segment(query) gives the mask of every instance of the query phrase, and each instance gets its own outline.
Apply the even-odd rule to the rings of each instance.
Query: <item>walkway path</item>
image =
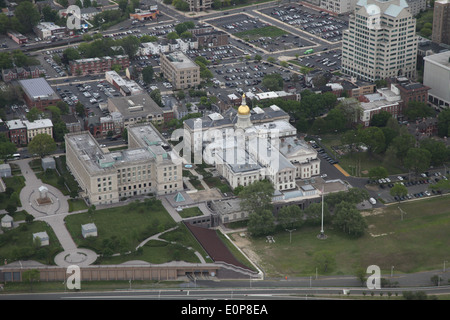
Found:
[[[63,194],[60,190],[48,184],[44,184],[41,180],[37,178],[34,172],[29,165],[30,159],[23,159],[15,162],[20,168],[25,180],[25,187],[21,190],[20,197],[22,208],[30,214],[37,220],[45,221],[51,227],[59,241],[64,251],[55,257],[55,263],[60,266],[68,266],[74,264],[80,266],[91,265],[97,258],[97,254],[91,250],[85,249],[79,249],[73,240],[65,225],[64,219],[69,213],[68,197]],[[44,185],[48,190],[48,197],[52,200],[52,204],[38,206],[37,200],[40,194],[38,189]]]

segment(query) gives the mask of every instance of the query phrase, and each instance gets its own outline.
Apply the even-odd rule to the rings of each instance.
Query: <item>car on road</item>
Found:
[[[369,202],[373,205],[377,204],[376,203],[376,201],[372,196],[369,200]]]

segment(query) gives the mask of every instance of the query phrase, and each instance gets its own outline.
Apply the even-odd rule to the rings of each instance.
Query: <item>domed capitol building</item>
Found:
[[[204,161],[215,166],[220,175],[226,179],[232,188],[242,185],[246,186],[255,181],[269,179],[274,185],[275,189],[281,191],[297,189],[295,180],[309,178],[320,173],[320,161],[315,150],[303,140],[297,137],[297,130],[289,122],[289,115],[275,105],[263,109],[259,107],[251,108],[247,105],[246,96],[243,94],[241,105],[236,109],[232,107],[222,114],[213,113],[201,118],[189,119],[184,122],[184,129],[188,136],[184,141],[191,141],[191,147],[193,151],[202,152]]]

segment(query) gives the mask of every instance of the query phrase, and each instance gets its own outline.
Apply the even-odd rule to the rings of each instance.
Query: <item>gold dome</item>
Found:
[[[250,108],[246,105],[245,94],[243,94],[242,100],[242,104],[238,109],[238,114],[241,115],[246,115],[250,114]]]
[[[238,114],[242,115],[246,115],[250,114],[250,110],[248,106],[246,105],[241,105],[238,109]]]

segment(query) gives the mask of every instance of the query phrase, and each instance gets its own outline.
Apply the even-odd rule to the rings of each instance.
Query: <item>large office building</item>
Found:
[[[321,0],[320,3],[320,7],[324,9],[338,14],[342,14],[353,11],[355,7],[356,1],[357,0]]]
[[[165,121],[165,119],[171,119],[172,117],[165,117],[165,113],[169,113],[173,116],[173,111],[165,111],[146,93],[138,95],[114,98],[109,98],[108,101],[107,106],[110,113],[116,112],[122,114],[123,127],[126,128],[131,125],[139,123],[148,122],[158,123],[159,124]]]
[[[189,11],[194,12],[199,12],[207,10],[212,8],[211,7],[213,2],[213,0],[187,0],[187,2],[189,5]]]
[[[160,56],[161,66],[161,71],[164,75],[172,84],[175,89],[186,89],[194,87],[200,83],[200,67],[186,55],[180,51],[179,51],[169,53],[165,54],[163,52]]]
[[[438,0],[434,2],[433,24],[432,33],[432,42],[439,44],[445,44],[450,45],[450,0]]]
[[[377,80],[400,76],[411,78],[416,76],[416,67],[418,40],[415,29],[416,22],[409,10],[406,0],[390,0],[386,1],[376,0],[358,0],[355,10],[349,21],[349,29],[344,31],[342,46],[342,71],[346,74],[364,80],[373,82]]]
[[[89,200],[90,204],[98,205],[116,203],[122,198],[148,194],[150,193],[159,195],[173,193],[183,190],[181,159],[174,154],[156,129],[150,124],[128,127],[128,135],[129,149],[111,152],[106,148],[102,148],[89,132],[70,133],[65,136],[66,153],[67,165],[82,189],[82,196]]]
[[[435,54],[424,57],[424,70],[423,83],[430,88],[428,95],[428,100],[433,104],[442,108],[450,108],[450,51],[446,51],[438,54]]]

